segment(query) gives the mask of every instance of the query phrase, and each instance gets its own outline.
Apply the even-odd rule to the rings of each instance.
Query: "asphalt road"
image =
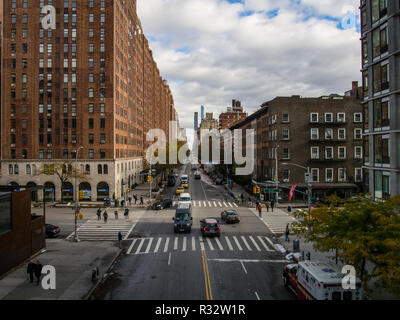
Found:
[[[220,219],[221,207],[193,207],[193,226],[190,234],[174,234],[173,225],[174,209],[159,211],[148,210],[137,224],[130,237],[124,244],[124,254],[116,263],[111,277],[101,286],[94,296],[95,299],[116,300],[128,299],[137,300],[290,300],[295,298],[282,284],[281,275],[284,263],[282,254],[272,249],[273,236],[264,224],[247,208],[235,208],[241,217],[241,223],[233,225],[226,225],[221,221],[222,234],[220,238],[201,238],[200,220],[207,217]],[[190,192],[193,200],[216,201],[233,201],[221,186],[214,186],[206,176],[202,175],[202,180],[195,180],[192,172],[190,172]],[[166,190],[164,197],[173,196],[176,188],[172,187]],[[189,166],[181,171],[189,172]]]

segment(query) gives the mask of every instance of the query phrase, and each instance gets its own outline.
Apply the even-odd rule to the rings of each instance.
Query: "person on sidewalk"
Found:
[[[140,204],[143,205],[144,204],[143,197],[142,195],[140,198]]]
[[[124,214],[125,218],[128,219],[129,217],[129,210],[130,209],[126,208]]]
[[[272,213],[275,205],[275,201],[273,199],[271,202],[271,209]]]
[[[257,199],[256,204],[256,208],[258,211],[259,207],[259,201]]]
[[[116,221],[117,219],[118,221],[118,210],[115,210],[114,213]]]
[[[262,205],[259,203],[258,206],[259,216],[262,220]]]
[[[242,204],[244,200],[244,196],[242,192],[240,197],[241,199]]]
[[[138,199],[136,194],[133,195],[135,202],[135,206],[137,203],[137,201]]]
[[[132,198],[130,197],[128,199],[130,207],[132,204]]]
[[[98,217],[98,220],[101,220],[101,210],[102,209],[98,208],[97,213],[96,213]]]
[[[30,279],[30,283],[33,283],[34,277],[33,277],[35,272],[36,264],[31,261],[28,265],[27,268],[27,272],[29,275]]]
[[[285,242],[290,242],[289,237],[290,232],[289,225],[290,224],[287,224],[285,234]]]
[[[266,207],[268,213],[269,211],[270,205],[271,205],[270,201],[266,201]]]
[[[123,237],[121,231],[120,232],[119,230],[118,235],[119,248],[122,249],[122,241]]]
[[[38,261],[37,259],[36,264],[34,271],[35,271],[35,276],[37,280],[37,286],[39,285],[42,269],[43,267],[39,260]]]
[[[104,223],[107,223],[108,215],[107,210],[104,210],[103,216],[104,220]]]

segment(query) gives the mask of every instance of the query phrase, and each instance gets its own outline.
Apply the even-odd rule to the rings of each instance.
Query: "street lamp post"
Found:
[[[75,165],[75,214],[74,233],[74,242],[79,242],[79,239],[77,235],[77,217],[79,205],[79,194],[77,188],[77,166],[78,154],[81,149],[83,149],[83,146],[81,146],[76,150]]]
[[[276,184],[276,188],[277,192],[275,193],[276,197],[276,204],[278,204],[279,198],[279,188],[278,171],[278,149],[280,146],[278,145],[275,150],[275,159],[276,163],[275,164],[275,170]]]

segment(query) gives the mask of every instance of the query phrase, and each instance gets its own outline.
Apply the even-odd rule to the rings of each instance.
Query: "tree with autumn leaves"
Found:
[[[376,202],[365,196],[360,195],[352,199],[344,200],[332,195],[325,204],[319,205],[309,213],[308,211],[299,211],[294,214],[301,222],[295,224],[295,232],[302,236],[307,242],[313,243],[316,250],[324,252],[335,250],[338,259],[344,263],[354,266],[366,292],[371,293],[370,283],[374,281],[374,287],[394,294],[400,297],[400,196],[385,200]]]

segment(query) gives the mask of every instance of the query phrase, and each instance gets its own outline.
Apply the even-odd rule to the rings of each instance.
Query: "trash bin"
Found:
[[[300,244],[299,240],[293,240],[293,252],[300,252]]]
[[[119,201],[117,198],[115,201],[115,207],[119,207]]]

